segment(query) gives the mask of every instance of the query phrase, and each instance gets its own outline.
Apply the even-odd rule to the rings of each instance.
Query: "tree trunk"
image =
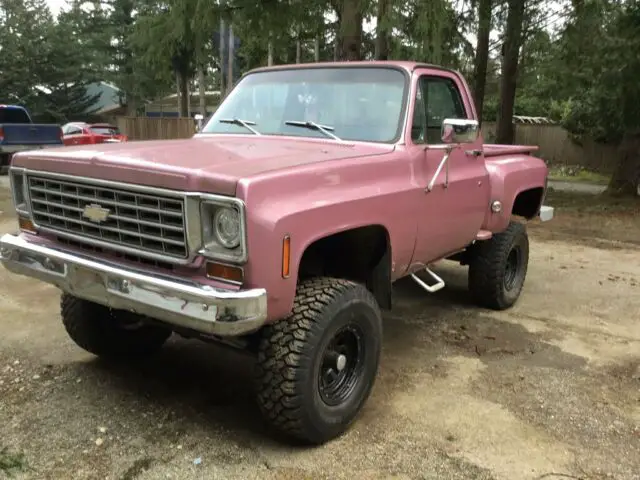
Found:
[[[176,94],[177,110],[179,115],[182,116],[182,97],[181,78],[180,74],[177,70],[175,73],[176,83]]]
[[[301,62],[301,45],[300,34],[298,31],[296,39],[296,64],[302,63]]]
[[[181,117],[188,117],[189,109],[189,90],[188,85],[189,79],[187,74],[183,72],[178,72],[177,76],[178,78],[178,83],[179,93],[178,97],[179,103],[179,113]]]
[[[505,47],[500,94],[500,105],[498,113],[498,122],[496,132],[496,142],[500,144],[509,144],[513,143],[514,134],[513,121],[519,54],[519,49],[521,45],[522,30],[524,17],[525,4],[525,0],[508,0],[508,13],[505,38]]]
[[[389,31],[390,19],[388,18],[389,14],[391,0],[378,0],[376,37],[375,48],[375,60],[388,60],[389,54]]]
[[[354,61],[361,60],[362,26],[363,17],[362,6],[362,0],[343,0],[340,17],[339,32],[339,50],[338,54],[339,60]]]
[[[199,98],[199,104],[200,112],[205,118],[207,114],[206,109],[206,79],[204,66],[201,63],[198,68],[198,76]]]
[[[478,33],[475,60],[474,63],[474,99],[477,111],[479,121],[482,122],[482,115],[485,93],[487,70],[489,54],[489,45],[491,26],[491,16],[492,0],[480,0],[478,10]]]
[[[620,154],[618,164],[612,176],[606,191],[609,194],[615,196],[640,196],[640,131],[633,131],[625,134],[619,148]]]

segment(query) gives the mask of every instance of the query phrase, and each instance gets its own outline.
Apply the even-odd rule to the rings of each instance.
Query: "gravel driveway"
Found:
[[[550,239],[534,228],[531,235],[531,263],[523,297],[513,310],[498,313],[476,308],[468,303],[465,268],[445,263],[437,269],[449,286],[435,295],[428,295],[408,279],[396,284],[396,309],[385,317],[385,342],[380,374],[371,398],[358,421],[346,436],[317,449],[294,448],[274,441],[263,428],[250,388],[252,357],[226,349],[175,337],[157,357],[138,365],[114,365],[99,361],[76,347],[63,331],[58,312],[59,295],[55,288],[0,271],[0,478],[10,470],[17,479],[317,479],[567,479],[640,479],[640,249],[633,247],[600,248]],[[0,233],[14,230],[7,190],[0,190]]]

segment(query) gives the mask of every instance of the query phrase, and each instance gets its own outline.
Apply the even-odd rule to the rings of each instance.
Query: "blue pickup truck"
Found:
[[[0,104],[0,174],[5,174],[10,164],[11,157],[16,151],[30,150],[63,145],[61,125],[51,124],[34,124],[26,109],[20,106]]]

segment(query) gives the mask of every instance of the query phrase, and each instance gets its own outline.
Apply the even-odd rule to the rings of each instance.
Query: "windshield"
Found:
[[[343,140],[379,142],[392,142],[399,136],[403,117],[406,80],[404,74],[399,70],[381,67],[320,67],[257,72],[244,77],[216,111],[204,127],[201,133],[219,133],[246,134],[251,132],[240,122],[244,122],[263,135],[282,135],[327,138],[327,134],[316,128],[301,128],[286,122],[312,122],[331,129],[331,133]]]

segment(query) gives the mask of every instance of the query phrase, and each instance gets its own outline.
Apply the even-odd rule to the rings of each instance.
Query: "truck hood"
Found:
[[[24,152],[15,155],[12,164],[30,169],[180,190],[235,195],[238,180],[270,171],[285,169],[325,161],[383,154],[393,151],[393,145],[356,144],[320,139],[281,137],[233,135],[197,135],[189,139],[146,141],[66,147]]]

